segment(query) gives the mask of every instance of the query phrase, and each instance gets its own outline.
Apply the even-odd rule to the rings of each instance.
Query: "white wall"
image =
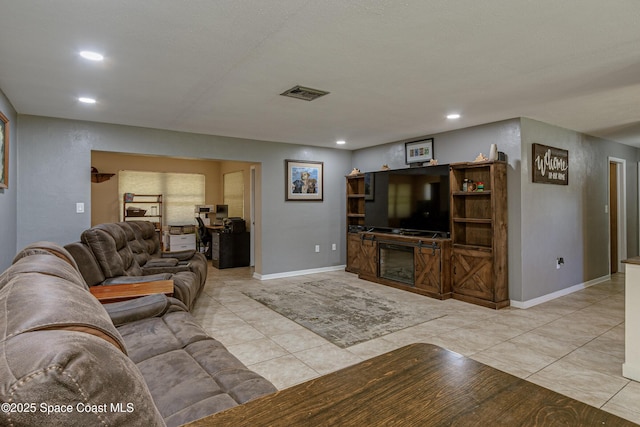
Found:
[[[262,214],[260,219],[262,260],[256,263],[256,273],[265,275],[343,265],[345,261],[345,175],[350,172],[351,151],[213,136],[32,116],[20,116],[19,171],[18,191],[25,196],[18,199],[17,239],[19,247],[36,240],[49,240],[63,244],[78,240],[82,231],[90,226],[90,208],[91,194],[90,171],[91,151],[95,150],[207,159],[244,161],[261,163],[261,189]],[[284,183],[285,159],[324,161],[324,202],[285,202]],[[75,214],[75,202],[85,202],[86,210],[84,214]],[[314,253],[315,244],[321,245],[321,253]],[[331,243],[338,244],[338,250],[330,251]]]
[[[13,107],[4,94],[0,90],[0,110],[9,120],[9,161],[9,166],[8,189],[0,189],[0,271],[4,271],[10,264],[16,252],[17,230],[16,231],[17,211],[17,151],[16,146],[17,136],[17,116]]]

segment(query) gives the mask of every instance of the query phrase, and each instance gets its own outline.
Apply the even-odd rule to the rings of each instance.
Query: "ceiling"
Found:
[[[0,86],[18,113],[319,146],[334,147],[339,138],[347,142],[342,148],[351,150],[520,116],[640,147],[640,1],[636,0],[428,0],[108,0],[0,0]],[[278,95],[296,84],[331,92],[311,102]],[[79,50],[99,50],[106,60],[95,64],[78,57]],[[79,104],[78,96],[96,97],[96,105]],[[455,112],[462,114],[459,120],[447,120],[445,115]]]

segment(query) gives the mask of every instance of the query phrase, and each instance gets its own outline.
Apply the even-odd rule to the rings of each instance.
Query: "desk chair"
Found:
[[[198,251],[203,252],[200,249],[200,245],[204,245],[204,253],[207,259],[211,259],[211,236],[204,223],[201,217],[197,216],[199,217],[195,217],[198,223],[197,235],[198,245]]]

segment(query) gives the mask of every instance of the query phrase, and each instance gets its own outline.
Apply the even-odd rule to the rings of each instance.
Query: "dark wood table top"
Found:
[[[143,282],[137,283],[94,286],[89,288],[90,292],[103,304],[127,300],[153,294],[162,293],[172,297],[174,286],[173,280],[159,280],[157,281]]]
[[[280,391],[190,423],[188,427],[221,426],[435,426],[605,426],[631,426],[635,424],[599,409],[565,396],[455,353],[430,344],[412,344],[341,370]]]

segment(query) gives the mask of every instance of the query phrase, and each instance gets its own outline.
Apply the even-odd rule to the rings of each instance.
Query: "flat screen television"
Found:
[[[366,228],[377,229],[396,233],[405,232],[431,232],[446,233],[450,231],[449,174],[449,165],[437,165],[433,166],[395,170],[373,172],[365,174],[365,216],[364,223]]]

